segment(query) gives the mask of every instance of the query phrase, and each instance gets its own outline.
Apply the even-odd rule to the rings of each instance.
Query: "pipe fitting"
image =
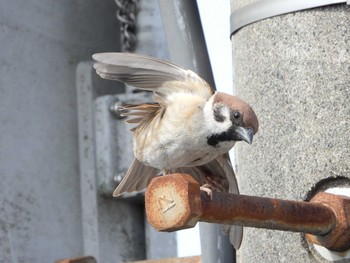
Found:
[[[174,175],[154,178],[147,188],[145,196],[146,210],[147,217],[150,224],[159,231],[174,231],[194,227],[199,220],[202,214],[202,209],[200,195],[200,190],[198,182],[193,178],[186,174],[172,174]]]
[[[334,251],[344,251],[350,247],[350,199],[344,196],[322,193],[317,194],[310,202],[294,201],[216,192],[210,198],[206,192],[201,192],[199,183],[188,174],[174,174],[165,176],[154,178],[147,188],[145,196],[147,218],[150,224],[159,231],[172,231],[194,227],[198,221],[213,223],[230,224],[261,228],[308,233],[306,237],[309,242],[318,244]]]
[[[331,208],[335,216],[336,220],[335,226],[333,228],[330,232],[324,235],[315,236],[315,235],[306,234],[305,236],[308,242],[326,247],[330,250],[339,252],[348,250],[350,247],[350,198],[346,196],[336,195],[323,192],[319,192],[309,201],[312,203],[319,203]]]

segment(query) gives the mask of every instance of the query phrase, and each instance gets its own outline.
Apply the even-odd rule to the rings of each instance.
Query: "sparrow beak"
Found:
[[[249,128],[239,127],[235,129],[237,141],[240,140],[242,140],[248,143],[248,144],[252,144],[253,140],[254,132],[252,128]]]

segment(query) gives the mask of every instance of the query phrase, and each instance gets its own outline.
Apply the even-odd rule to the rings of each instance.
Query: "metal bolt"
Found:
[[[119,185],[121,182],[124,176],[123,174],[116,174],[113,178],[113,182],[117,184],[115,185]]]
[[[120,114],[122,113],[121,110],[122,102],[118,100],[114,101],[116,102],[111,103],[110,108],[109,108],[111,113],[117,118],[119,119],[123,119],[124,117]]]
[[[261,228],[308,233],[307,240],[335,251],[343,251],[350,248],[350,199],[346,197],[324,193],[320,193],[308,202],[294,201],[215,192],[211,198],[204,192],[200,191],[198,182],[189,175],[185,174],[174,174],[166,176],[154,178],[148,186],[145,197],[147,218],[151,225],[159,231],[173,231],[193,227],[199,221],[214,223],[230,224]]]

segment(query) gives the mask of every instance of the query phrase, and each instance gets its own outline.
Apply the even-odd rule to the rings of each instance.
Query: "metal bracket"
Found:
[[[115,112],[111,114],[111,107],[113,108],[118,107],[114,104],[138,104],[152,101],[151,93],[139,92],[137,93],[128,93],[113,95],[106,95],[96,98],[94,104],[94,120],[95,148],[96,154],[95,158],[96,166],[96,172],[98,191],[101,195],[112,197],[112,194],[116,186],[124,176],[133,158],[133,150],[132,134],[129,130],[131,127],[125,124],[123,119],[117,116]],[[124,197],[136,197],[135,193],[128,195],[124,195]]]
[[[283,0],[285,1],[277,0],[261,0],[245,6],[232,13],[230,19],[231,29],[231,33],[230,37],[237,32],[237,31],[245,26],[261,20],[280,15],[303,10],[324,6],[336,4],[346,3],[350,6],[350,0],[307,0],[309,1],[301,0]]]

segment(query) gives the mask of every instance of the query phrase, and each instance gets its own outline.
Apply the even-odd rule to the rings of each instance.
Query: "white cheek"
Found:
[[[211,134],[221,133],[227,131],[232,125],[232,123],[230,119],[230,113],[228,108],[224,107],[221,111],[222,115],[226,118],[223,122],[219,122],[215,120],[213,112],[212,105],[208,102],[203,109],[205,118],[205,124],[207,128]]]

